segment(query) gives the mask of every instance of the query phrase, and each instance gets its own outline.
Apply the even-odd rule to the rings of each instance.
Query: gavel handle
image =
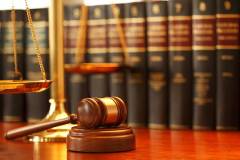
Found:
[[[41,131],[45,130],[58,126],[66,124],[71,122],[72,123],[76,123],[77,119],[77,116],[73,114],[68,117],[63,119],[51,121],[49,122],[45,122],[37,124],[31,125],[24,127],[19,128],[8,131],[5,135],[5,138],[9,140],[12,139],[18,138],[24,136]]]

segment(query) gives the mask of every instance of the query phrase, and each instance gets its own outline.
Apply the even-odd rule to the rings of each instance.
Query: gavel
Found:
[[[80,101],[80,102],[77,108],[77,115],[73,114],[66,118],[49,122],[45,122],[37,124],[31,125],[8,131],[5,135],[6,140],[7,139],[13,139],[28,135],[33,133],[49,129],[57,126],[62,125],[69,123],[77,124],[82,127],[88,129],[94,129],[100,127],[112,127],[120,125],[120,124],[126,120],[127,114],[127,108],[125,103],[120,98],[116,97],[105,97],[103,98],[86,98]]]

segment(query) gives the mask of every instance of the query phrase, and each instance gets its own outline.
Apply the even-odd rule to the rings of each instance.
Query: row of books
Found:
[[[236,0],[219,0],[215,1],[203,0],[180,0],[158,1],[136,2],[124,4],[89,6],[87,13],[88,17],[87,26],[85,61],[94,63],[111,62],[131,65],[134,70],[124,71],[107,75],[103,74],[82,75],[76,74],[66,74],[66,85],[67,91],[66,96],[70,112],[76,112],[76,106],[80,99],[87,97],[119,96],[128,103],[128,123],[133,126],[148,126],[152,128],[164,128],[183,129],[187,128],[202,129],[239,129],[239,112],[240,103],[238,99],[240,89],[239,42],[240,2]],[[45,114],[48,107],[49,94],[45,92],[40,101],[39,95],[2,95],[3,117],[16,117],[16,115],[26,114],[29,120],[29,110],[36,115],[32,117],[40,117]],[[81,6],[68,4],[64,9],[64,39],[65,63],[75,63],[80,19],[84,14]],[[37,66],[34,57],[34,50],[28,36],[25,22],[18,15],[19,21],[18,36],[19,64],[24,72],[25,77],[29,79],[36,78],[41,79],[36,74],[40,74],[39,69],[31,66]],[[10,17],[4,15],[11,15],[4,10],[2,22],[1,39],[2,49],[0,56],[9,56],[1,58],[0,68],[4,70],[1,79],[9,79],[13,69],[13,65],[10,26]],[[40,43],[43,49],[44,62],[48,69],[48,50],[47,9],[32,10],[35,25],[39,34]],[[125,47],[121,41],[119,30],[119,22],[124,33]],[[17,15],[24,14],[24,11],[18,11]],[[126,62],[125,52],[129,56]]]
[[[8,95],[0,95],[0,106],[1,120],[10,122],[21,121],[35,122],[41,119],[45,116],[48,111],[49,107],[49,90],[41,93],[34,94]],[[27,18],[25,10],[16,10],[16,24],[15,22],[16,30],[16,39],[17,61],[19,69],[22,74],[24,79],[37,80],[41,80],[41,73],[36,59],[35,50],[30,30],[27,23]],[[13,38],[13,22],[11,18],[11,10],[0,11],[0,76],[0,80],[10,80],[15,79],[14,70]],[[49,46],[48,37],[48,9],[33,9],[32,12],[33,25],[35,26],[35,30],[38,36],[39,43],[41,48],[41,53],[45,68],[49,77],[49,54],[48,50]]]
[[[148,126],[152,128],[161,128],[184,129],[188,128],[201,129],[235,130],[239,128],[240,120],[239,111],[240,103],[239,99],[240,93],[240,72],[239,54],[240,42],[239,38],[240,6],[240,1],[236,0],[219,0],[215,1],[207,0],[179,0],[159,1],[155,0],[123,4],[90,6],[88,9],[88,14],[86,46],[86,61],[95,63],[104,62],[111,62],[131,65],[130,66],[135,69],[124,72],[114,73],[109,75],[99,74],[87,76],[81,75],[71,75],[68,77],[72,83],[68,85],[72,92],[69,96],[83,97],[88,96],[96,97],[111,96],[118,96],[124,99],[128,104],[128,123],[133,126]],[[65,44],[66,54],[70,57],[68,63],[74,63],[75,59],[75,52],[79,22],[81,9],[76,6],[68,6],[64,22],[66,29]],[[125,45],[122,41],[119,26],[119,22],[124,33]],[[127,60],[125,52],[129,56]]]

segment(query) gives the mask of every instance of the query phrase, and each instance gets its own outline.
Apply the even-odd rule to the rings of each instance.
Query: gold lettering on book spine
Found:
[[[185,76],[181,73],[177,73],[173,76],[172,81],[172,83],[178,84],[182,84],[187,82],[187,80]]]
[[[75,8],[73,11],[73,15],[75,19],[79,19],[80,15],[80,13],[81,13],[79,8]]]
[[[226,0],[224,3],[224,8],[227,10],[231,10],[232,6],[231,2],[228,0]]]
[[[184,56],[178,55],[177,55],[173,57],[173,61],[178,62],[182,62],[186,60]]]
[[[102,15],[101,9],[97,7],[94,9],[94,17],[96,18],[100,18]]]
[[[158,72],[156,73],[150,73],[149,78],[149,84],[150,88],[154,90],[155,91],[160,91],[166,84],[166,77],[164,73]]]
[[[160,13],[160,6],[157,4],[153,4],[152,7],[152,13],[156,15]]]
[[[197,78],[195,78],[195,95],[196,95],[194,99],[194,104],[198,105],[199,106],[203,106],[205,105],[213,102],[213,99],[210,97],[208,95],[210,88],[209,83],[209,79],[204,77],[203,75],[203,78],[199,72],[199,77]]]
[[[163,57],[162,56],[154,55],[156,56],[153,55],[149,57],[149,61],[152,62],[162,62],[163,61]]]
[[[182,10],[182,4],[180,3],[176,3],[175,5],[175,9],[176,13],[180,13]]]
[[[231,72],[223,72],[222,75],[222,77],[229,78],[231,78],[235,77],[233,73]]]
[[[205,2],[203,2],[203,1],[199,3],[199,9],[201,12],[205,12],[207,10],[207,6]]]
[[[136,5],[132,5],[130,11],[131,11],[131,15],[135,17],[138,16],[138,9]]]

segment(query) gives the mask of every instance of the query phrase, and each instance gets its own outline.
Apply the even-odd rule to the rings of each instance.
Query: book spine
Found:
[[[169,14],[169,58],[170,68],[169,75],[170,81],[169,79],[170,85],[169,83],[170,91],[170,128],[175,129],[181,129],[190,128],[192,125],[192,31],[191,27],[192,23],[191,21],[192,7],[191,0],[168,0]]]
[[[65,5],[64,8],[64,49],[65,54],[64,56],[66,65],[67,64],[76,64],[76,59],[77,35],[79,31],[79,27],[81,15],[81,5],[77,4],[73,4],[69,5]],[[81,99],[88,97],[88,80],[86,75],[74,74],[65,74],[66,84],[66,94],[68,110],[69,113],[76,113],[78,104]]]
[[[12,44],[13,40],[12,35],[13,33],[11,19],[11,11],[4,11],[3,14],[3,46],[3,57],[4,63],[2,64],[3,70],[3,79],[7,80],[11,80],[14,79],[14,68],[13,49]],[[25,95],[3,95],[3,120],[6,121],[20,121],[24,120],[25,114],[25,100],[24,102]],[[16,27],[17,53],[17,57],[18,65],[19,69],[22,73],[24,76],[24,21],[24,11],[20,10],[16,10]]]
[[[216,30],[216,1],[200,0],[194,0],[193,3],[193,15],[192,19],[193,35],[193,78],[194,76],[193,89],[194,94],[193,101],[194,104],[193,109],[193,128],[198,130],[207,129],[214,129],[215,127],[216,91]]]
[[[239,100],[240,92],[240,82],[239,61],[240,57],[239,53],[240,49],[239,28],[240,17],[239,13],[240,9],[240,0],[217,0],[217,12],[216,16],[217,20],[217,121],[216,128],[219,130],[234,130],[238,129],[239,125],[239,114],[240,98]]]
[[[112,5],[108,5],[108,18],[107,23],[108,21],[107,28],[108,51],[109,57],[109,62],[114,63],[123,64],[123,66],[125,62],[124,55],[124,51],[120,41],[120,38],[117,23],[120,23],[121,26],[124,31],[124,25],[123,21],[124,17],[124,5],[122,4],[116,4],[116,8],[112,8],[114,7]],[[120,71],[120,72],[110,74],[109,80],[110,84],[110,95],[119,97],[126,101],[126,75],[124,71]],[[119,10],[118,11],[118,17],[115,17],[114,12],[113,14],[113,9]]]
[[[148,124],[150,128],[167,128],[168,124],[168,65],[168,23],[167,19],[168,15],[168,5],[167,1],[149,1],[147,4],[147,38],[148,62],[148,96],[149,116],[149,120]]]
[[[3,79],[3,67],[2,65],[4,61],[3,60],[3,44],[2,46],[3,42],[3,28],[2,30],[3,23],[2,12],[4,11],[0,11],[0,79]],[[3,95],[0,95],[0,121],[2,121],[3,115]]]
[[[31,11],[33,23],[40,46],[41,55],[44,67],[47,74],[47,78],[49,78],[49,50],[48,17],[48,9],[44,8],[45,9],[32,9]],[[30,122],[36,122],[42,119],[48,113],[50,93],[48,89],[47,91],[42,92],[37,94],[32,93],[26,94],[27,117],[27,121]],[[35,45],[32,38],[30,29],[28,24],[25,25],[26,30],[26,34],[25,38],[26,42],[26,46],[25,50],[26,56],[26,65],[25,63],[26,78],[30,80],[41,80],[42,76],[37,59],[36,58],[36,54]],[[26,23],[28,23],[27,20],[26,18]]]
[[[124,20],[125,26],[125,34],[127,46],[127,50],[129,55],[129,59],[127,63],[129,64],[132,69],[128,71],[127,76],[127,89],[128,111],[129,111],[128,116],[128,121],[129,125],[137,127],[139,126],[143,126],[147,125],[148,116],[147,99],[147,75],[146,71],[147,67],[146,32],[145,10],[146,10],[145,6],[145,2],[132,2],[134,3],[125,4],[125,16]]]
[[[105,5],[99,5],[97,6],[90,6],[88,11],[88,26],[87,45],[88,61],[92,63],[101,63],[106,62],[108,61],[107,50],[107,6]],[[105,74],[93,74],[89,76],[89,86],[90,96],[93,97],[103,97],[108,96],[110,95],[109,90],[109,76]]]

